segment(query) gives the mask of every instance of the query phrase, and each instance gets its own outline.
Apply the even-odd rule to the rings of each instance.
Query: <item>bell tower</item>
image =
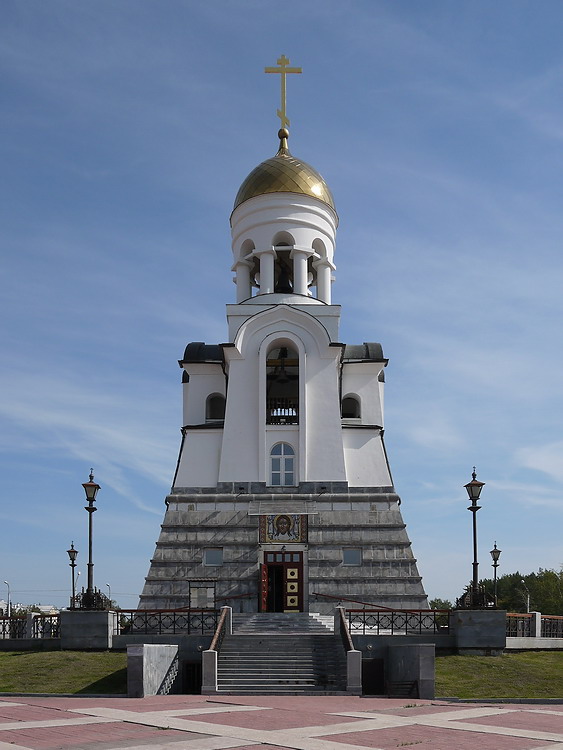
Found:
[[[227,305],[227,338],[222,344],[189,343],[180,362],[184,394],[182,441],[172,488],[166,500],[166,514],[139,606],[147,609],[231,605],[235,611],[331,612],[339,601],[353,600],[386,607],[418,609],[428,606],[392,481],[383,441],[383,374],[387,361],[379,344],[345,345],[339,338],[340,306],[333,304],[331,290],[338,220],[332,192],[317,170],[289,153],[284,79],[283,75],[278,152],[251,171],[238,190],[230,220],[237,303]],[[283,55],[278,62],[286,72],[298,72]]]

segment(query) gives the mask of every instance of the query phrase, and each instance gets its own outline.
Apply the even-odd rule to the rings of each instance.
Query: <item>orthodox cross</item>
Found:
[[[300,67],[288,67],[290,60],[283,55],[277,60],[278,67],[265,67],[265,73],[279,73],[281,76],[281,109],[277,109],[277,115],[280,119],[281,123],[281,128],[285,128],[289,126],[290,122],[286,115],[286,74],[291,73],[299,74],[303,72]]]

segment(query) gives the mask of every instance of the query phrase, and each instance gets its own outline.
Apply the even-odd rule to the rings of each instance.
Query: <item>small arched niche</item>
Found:
[[[225,417],[225,412],[226,402],[225,397],[221,394],[215,393],[209,395],[206,400],[206,408],[205,412],[206,416],[206,423],[209,423],[223,421]]]
[[[342,419],[361,419],[361,406],[359,397],[354,394],[348,394],[342,399],[341,406],[341,415]]]

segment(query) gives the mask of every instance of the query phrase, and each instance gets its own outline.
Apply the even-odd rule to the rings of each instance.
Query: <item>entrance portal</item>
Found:
[[[264,557],[265,562],[261,567],[261,612],[303,612],[303,552],[283,552],[265,552]]]

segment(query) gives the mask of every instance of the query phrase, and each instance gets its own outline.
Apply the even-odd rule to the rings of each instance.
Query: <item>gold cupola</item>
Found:
[[[236,196],[233,211],[244,202],[256,196],[272,193],[287,192],[307,195],[322,201],[336,211],[332,194],[327,184],[319,173],[310,165],[292,156],[288,148],[287,140],[290,132],[285,128],[281,128],[278,133],[280,141],[280,147],[275,156],[264,161],[255,168],[244,180]]]

